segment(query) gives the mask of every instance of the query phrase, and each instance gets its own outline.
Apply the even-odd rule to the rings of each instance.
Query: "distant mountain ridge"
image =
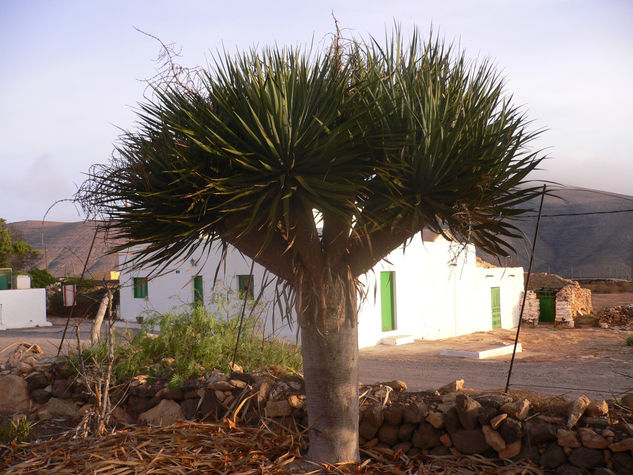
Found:
[[[565,187],[552,192],[545,200],[533,271],[553,273],[569,278],[609,277],[631,279],[633,264],[633,212],[582,215],[590,213],[633,209],[633,196],[624,195],[582,188]],[[94,235],[96,221],[67,223],[57,222],[23,221],[8,225],[22,233],[24,239],[41,252],[38,267],[45,268],[47,257],[49,271],[56,276],[76,276],[80,274]],[[479,252],[480,257],[496,265],[521,265],[527,270],[536,221],[535,217],[515,223],[525,235],[526,239],[513,239],[512,244],[516,251],[511,257],[498,259]],[[118,256],[108,254],[109,249],[122,241],[108,238],[101,231],[97,236],[86,273],[101,278],[104,274],[116,269]],[[581,215],[548,217],[548,215],[577,213]],[[538,210],[538,199],[527,205]]]
[[[21,234],[23,239],[40,251],[39,260],[34,266],[43,269],[48,268],[49,272],[56,277],[75,276],[80,276],[92,242],[98,222],[93,221],[77,222],[62,222],[22,221],[8,224],[9,228]],[[108,277],[110,272],[117,270],[118,260],[116,254],[107,254],[111,249],[122,241],[113,239],[107,237],[103,230],[99,230],[97,234],[86,270],[86,278],[100,279],[104,277]]]
[[[553,273],[569,278],[589,278],[610,277],[630,280],[633,269],[633,213],[626,210],[633,210],[633,196],[618,194],[585,188],[563,187],[552,187],[551,195],[544,199],[543,213],[535,253],[533,272],[542,272]],[[525,239],[512,239],[511,242],[516,252],[509,258],[496,259],[479,252],[481,257],[494,263],[499,262],[505,265],[522,265],[527,271],[532,242],[536,225],[536,217],[531,217],[514,224],[525,234]],[[527,205],[533,209],[538,210],[539,200],[534,200]],[[603,214],[583,214],[585,213],[605,213]],[[536,211],[530,215],[536,216]]]

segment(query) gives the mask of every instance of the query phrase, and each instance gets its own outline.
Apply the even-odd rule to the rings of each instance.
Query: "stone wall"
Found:
[[[539,396],[532,401],[513,393],[465,391],[461,379],[434,391],[407,393],[405,383],[399,381],[360,387],[360,445],[365,448],[388,448],[413,457],[424,455],[481,455],[502,464],[505,459],[515,460],[528,459],[545,469],[574,474],[578,469],[588,471],[600,467],[611,470],[603,473],[633,473],[633,425],[610,416],[607,401],[591,401],[583,395],[574,401]],[[299,376],[274,374],[268,372],[234,373],[229,376],[215,371],[209,375],[187,381],[180,388],[171,388],[164,382],[150,380],[145,376],[138,376],[113,393],[112,400],[117,406],[112,415],[119,424],[167,425],[182,419],[204,421],[234,417],[248,424],[258,424],[263,418],[273,419],[279,424],[300,428],[307,425],[303,379]],[[3,398],[10,391],[0,390],[0,408],[14,407],[42,420],[61,417],[77,421],[94,409],[93,401],[83,382],[72,376],[65,364],[49,360],[40,360],[4,370],[0,376],[0,388],[21,388],[11,391],[12,402],[3,405]],[[617,401],[620,406],[633,407],[633,392]]]
[[[540,302],[534,291],[528,290],[523,314],[523,321],[532,325],[537,326],[539,322],[540,310]]]

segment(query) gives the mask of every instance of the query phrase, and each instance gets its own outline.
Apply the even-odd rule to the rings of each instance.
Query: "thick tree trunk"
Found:
[[[325,297],[325,311],[320,322],[318,318],[309,324],[303,324],[301,329],[303,358],[309,425],[309,445],[308,458],[320,462],[332,463],[354,462],[359,460],[358,431],[359,410],[358,391],[358,330],[354,296],[346,298],[345,285],[339,279],[337,284],[323,290],[323,295],[314,297]]]

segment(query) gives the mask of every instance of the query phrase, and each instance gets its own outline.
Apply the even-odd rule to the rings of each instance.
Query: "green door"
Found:
[[[491,287],[491,298],[492,320],[492,328],[501,328],[501,317],[500,294],[500,287]]]
[[[10,275],[7,273],[1,273],[0,276],[0,290],[8,290],[9,288],[9,283]]]
[[[555,322],[555,292],[551,290],[540,290],[536,292],[540,302],[540,307],[539,322]]]
[[[395,308],[394,304],[395,294],[395,272],[391,271],[387,271],[385,272],[381,272],[380,277],[381,314],[382,322],[382,331],[389,331],[395,329]]]
[[[204,303],[203,298],[203,280],[202,276],[195,276],[194,279],[194,305],[201,305]]]

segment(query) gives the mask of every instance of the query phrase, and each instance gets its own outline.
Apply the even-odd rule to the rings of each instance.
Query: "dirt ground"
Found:
[[[633,292],[624,292],[622,293],[600,294],[596,293],[592,293],[592,304],[594,308],[594,313],[605,308],[622,305],[633,304]]]
[[[571,329],[558,329],[549,324],[536,327],[522,326],[519,340],[523,348],[522,353],[517,353],[510,387],[527,389],[556,395],[576,396],[584,393],[591,397],[612,397],[627,391],[633,391],[633,347],[625,346],[626,337],[633,332],[613,328],[605,329],[586,327]],[[411,344],[398,346],[381,345],[360,350],[360,376],[363,383],[371,383],[396,379],[404,380],[411,390],[424,390],[438,387],[454,379],[465,379],[467,386],[478,389],[504,388],[506,382],[511,354],[483,360],[473,360],[440,356],[441,349],[479,350],[514,342],[516,330],[496,329],[496,330],[436,341],[417,341]],[[55,356],[64,327],[65,319],[50,318],[54,327],[0,331],[0,362],[6,361],[11,351],[2,351],[15,342],[37,343],[47,356]],[[633,303],[633,293],[593,294],[595,310],[608,306]],[[69,326],[66,345],[76,346],[75,324],[79,322],[82,342],[89,341],[91,322],[75,320]]]

